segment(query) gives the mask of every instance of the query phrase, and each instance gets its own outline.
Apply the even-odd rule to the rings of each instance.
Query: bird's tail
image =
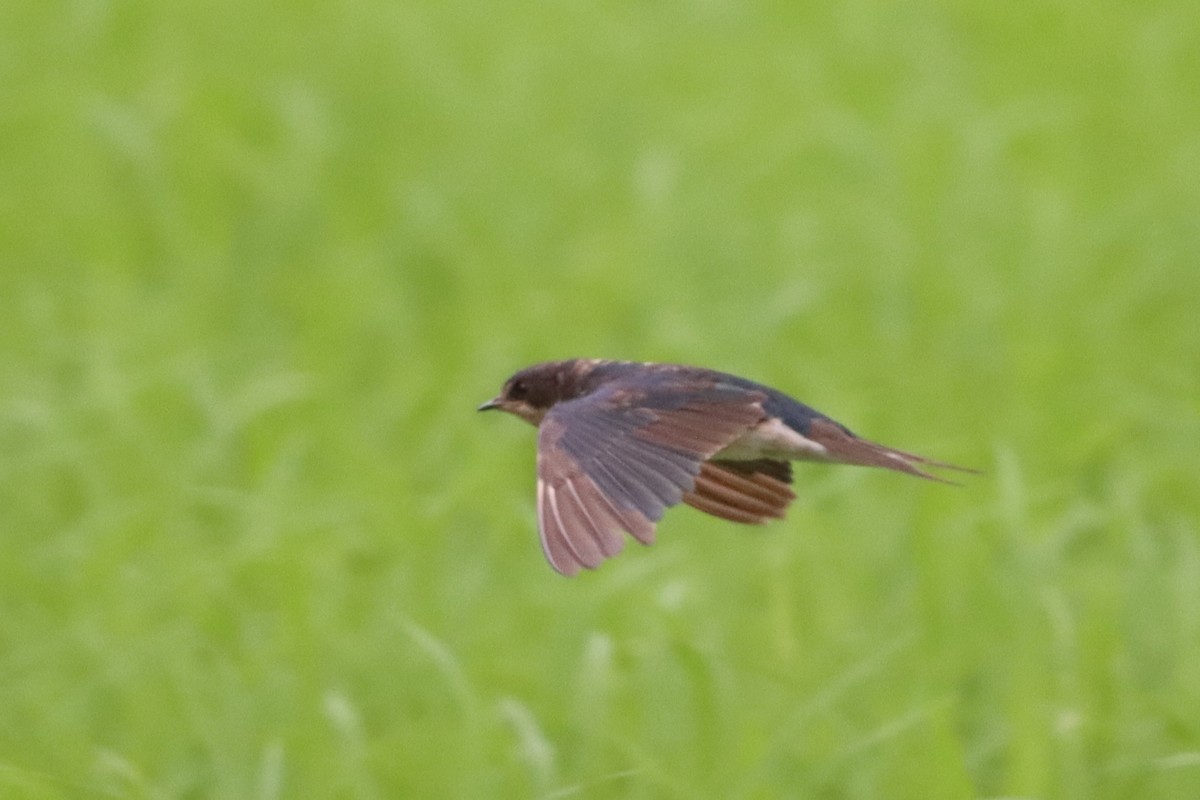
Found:
[[[825,448],[827,460],[854,465],[877,467],[902,472],[926,479],[956,485],[956,481],[951,481],[929,472],[928,468],[952,470],[965,473],[980,474],[977,470],[948,463],[888,447],[856,436],[832,421],[814,420],[807,437]]]

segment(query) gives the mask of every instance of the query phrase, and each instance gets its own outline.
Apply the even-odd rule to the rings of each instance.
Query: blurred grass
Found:
[[[1200,270],[1200,52],[1192,45],[1200,14],[1190,3],[793,4],[35,3],[19,0],[0,6],[0,619],[0,795],[15,797],[461,797],[1194,798],[1200,781],[1200,544],[1195,476],[1200,463]],[[799,469],[799,499],[787,523],[749,532],[679,509],[662,522],[660,540],[573,582],[555,577],[538,554],[532,508],[533,431],[471,414],[512,370],[538,359],[575,355],[685,361],[736,371],[791,391],[871,437],[989,471],[959,491],[858,470]]]

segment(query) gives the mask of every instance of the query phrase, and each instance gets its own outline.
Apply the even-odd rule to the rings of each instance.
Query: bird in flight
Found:
[[[625,531],[644,544],[653,544],[656,524],[666,509],[681,502],[714,516],[742,524],[760,524],[782,517],[793,498],[791,460],[812,461],[879,467],[948,483],[927,469],[972,470],[884,446],[859,437],[841,424],[781,392],[737,376],[698,367],[591,359],[543,362],[517,372],[504,385],[501,393],[478,408],[504,410],[538,427],[537,508],[540,539],[546,557],[555,570],[570,577],[583,568],[593,569],[622,550]]]

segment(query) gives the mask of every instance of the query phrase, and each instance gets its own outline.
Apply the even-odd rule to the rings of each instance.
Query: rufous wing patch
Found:
[[[637,431],[636,436],[642,440],[691,453],[701,459],[710,457],[759,422],[763,416],[760,397],[748,394],[740,403],[720,402],[698,402],[682,407],[659,412],[654,420]]]
[[[692,491],[684,494],[683,501],[698,510],[723,519],[744,524],[762,524],[785,516],[787,507],[796,496],[788,484],[791,474],[789,462],[762,459],[754,461],[729,461],[715,460],[704,462],[701,466]]]

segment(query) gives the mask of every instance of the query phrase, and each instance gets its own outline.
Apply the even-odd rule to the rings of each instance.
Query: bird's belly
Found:
[[[712,458],[731,460],[752,460],[764,458],[795,460],[828,460],[827,449],[817,442],[802,435],[776,418],[763,421],[718,452]]]

